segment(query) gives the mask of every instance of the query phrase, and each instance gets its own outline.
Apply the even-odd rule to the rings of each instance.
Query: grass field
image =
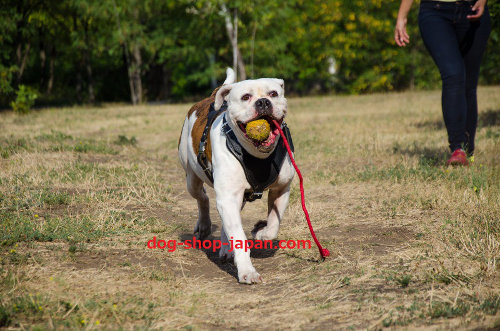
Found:
[[[438,91],[290,99],[288,121],[294,140],[297,161],[304,175],[308,208],[318,237],[333,255],[321,263],[315,246],[310,250],[268,250],[252,253],[254,265],[264,279],[263,285],[238,285],[234,264],[219,262],[217,254],[207,250],[148,250],[145,243],[152,238],[182,240],[191,238],[197,215],[196,203],[185,190],[184,174],[177,160],[177,140],[189,105],[131,106],[112,105],[96,108],[45,109],[23,116],[8,112],[0,112],[0,326],[18,329],[217,329],[377,329],[386,327],[455,329],[500,328],[500,87],[479,88],[480,115],[475,162],[468,168],[444,167],[448,154]],[[287,212],[277,239],[311,239],[300,206],[299,182],[295,178]],[[242,214],[247,236],[257,221],[265,219],[265,200],[247,204]],[[214,239],[220,235],[220,221],[214,205],[214,191],[209,189]]]

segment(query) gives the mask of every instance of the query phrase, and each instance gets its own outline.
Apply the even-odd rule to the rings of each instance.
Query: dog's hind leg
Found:
[[[186,172],[187,174],[187,189],[191,196],[197,200],[198,206],[198,218],[197,223],[194,229],[194,234],[198,233],[198,237],[201,241],[211,234],[211,223],[209,211],[209,199],[203,186],[203,182],[192,170],[188,168]]]
[[[288,185],[280,189],[270,189],[268,196],[268,215],[267,222],[260,221],[256,224],[252,233],[254,239],[261,240],[271,240],[276,238],[278,233],[280,224],[289,201],[289,193],[290,186]]]

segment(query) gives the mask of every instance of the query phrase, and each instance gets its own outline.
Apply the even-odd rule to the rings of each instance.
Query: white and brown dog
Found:
[[[261,282],[262,278],[252,265],[249,250],[239,249],[229,252],[228,238],[237,241],[243,242],[247,239],[242,225],[240,212],[245,202],[246,195],[253,190],[249,182],[245,168],[229,149],[227,143],[228,137],[226,133],[231,130],[241,148],[257,160],[264,160],[273,155],[281,135],[272,120],[276,120],[281,126],[287,111],[287,101],[284,95],[284,83],[282,79],[266,78],[236,82],[233,70],[228,69],[225,83],[213,92],[211,96],[195,104],[186,115],[179,142],[179,159],[186,173],[187,188],[192,197],[196,199],[198,204],[198,220],[194,230],[202,240],[211,234],[211,222],[209,214],[209,200],[203,187],[204,183],[214,188],[216,195],[216,206],[222,220],[220,257],[224,259],[233,257],[238,271],[239,282],[251,284]],[[252,232],[254,238],[260,240],[271,240],[276,238],[283,215],[288,204],[290,185],[295,173],[289,157],[285,152],[282,156],[282,162],[273,182],[264,189],[269,189],[267,224],[260,221]],[[247,123],[260,118],[266,119],[270,123],[271,131],[267,140],[260,142],[247,137],[245,127]],[[206,159],[206,168],[210,170],[213,177],[200,165],[198,153],[212,104],[212,111],[219,111],[207,134]],[[226,111],[219,112],[222,106],[227,107]]]

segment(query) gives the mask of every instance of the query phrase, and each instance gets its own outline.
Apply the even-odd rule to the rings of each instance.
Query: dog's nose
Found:
[[[270,100],[266,98],[260,98],[255,102],[255,106],[256,110],[260,113],[265,113],[271,110],[272,110],[272,104]]]

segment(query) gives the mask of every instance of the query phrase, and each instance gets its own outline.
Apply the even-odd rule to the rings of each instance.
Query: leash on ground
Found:
[[[328,249],[322,247],[314,232],[308,212],[305,203],[305,196],[303,184],[303,178],[299,169],[294,160],[291,149],[285,136],[281,128],[281,126],[276,120],[272,120],[278,129],[282,138],[286,148],[291,161],[298,175],[300,181],[301,201],[303,211],[307,221],[310,232],[319,250],[321,257],[324,259],[330,255],[330,253]]]

